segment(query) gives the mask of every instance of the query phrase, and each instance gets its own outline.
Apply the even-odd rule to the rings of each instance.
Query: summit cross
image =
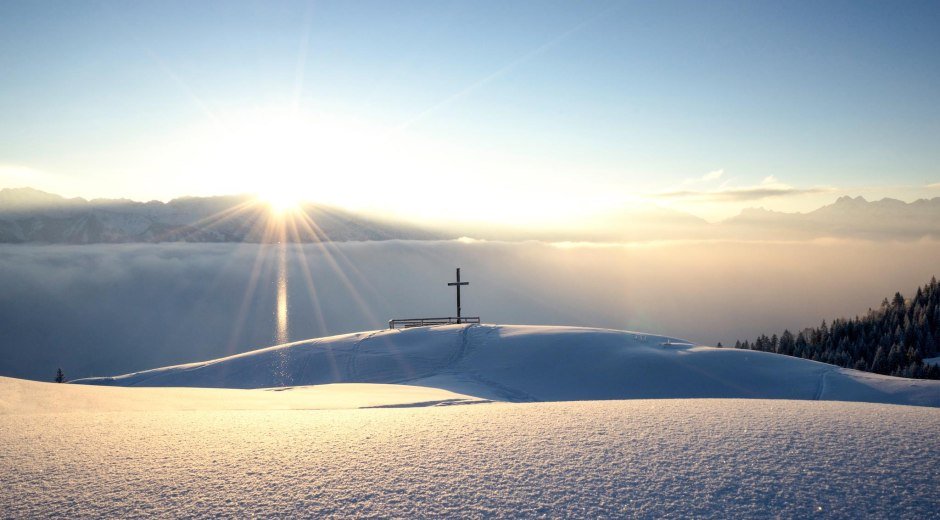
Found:
[[[460,292],[461,286],[469,285],[469,282],[460,282],[460,270],[459,266],[456,270],[456,282],[452,282],[448,283],[448,286],[455,286],[457,291],[456,295],[457,303],[457,323],[460,324],[461,322],[461,303]]]

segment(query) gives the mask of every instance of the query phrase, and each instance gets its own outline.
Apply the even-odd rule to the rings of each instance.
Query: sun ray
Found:
[[[307,289],[307,293],[312,305],[314,318],[318,333],[322,336],[329,335],[329,329],[324,316],[318,293],[307,257],[305,248],[308,247],[303,242],[299,236],[299,231],[297,227],[297,219],[291,217],[287,222],[295,239],[293,244],[296,258],[300,265],[300,271]],[[328,362],[330,372],[335,381],[339,381],[341,377],[340,369],[332,350],[325,351]]]
[[[202,218],[192,223],[186,224],[191,229],[187,231],[176,229],[167,230],[155,236],[154,241],[161,242],[163,241],[185,239],[193,236],[196,232],[207,229],[211,229],[215,226],[233,219],[247,212],[255,203],[251,201],[247,201]],[[173,235],[178,233],[183,233],[177,237]]]
[[[326,235],[312,219],[301,211],[299,222],[305,226],[314,236],[325,238],[314,242],[315,246],[322,252],[325,260],[341,282],[353,298],[357,306],[364,316],[373,322],[377,321],[376,317],[361,295],[347,275],[345,271],[337,262],[327,245],[331,243]]]
[[[358,278],[358,280],[373,296],[384,300],[384,296],[378,291],[374,287],[355,265],[335,244],[309,216],[302,213],[301,218],[311,226],[314,226],[324,238],[323,243],[325,247],[332,247],[337,257],[345,263],[353,274]]]
[[[329,334],[329,327],[325,319],[314,279],[310,271],[310,266],[306,258],[305,245],[298,242],[294,244],[294,249],[297,260],[300,264],[302,277],[307,288],[313,310],[314,317],[317,330],[324,334]]]
[[[260,277],[265,258],[261,245],[257,245],[258,249],[248,280],[243,298],[234,322],[232,326],[232,333],[228,345],[228,352],[233,353],[237,348],[239,339],[244,328],[248,314]]]
[[[617,8],[617,3],[609,7],[599,11],[588,17],[555,37],[519,56],[487,75],[423,110],[397,126],[395,130],[399,132],[403,132],[435,112],[450,105],[491,82],[511,72],[515,69],[548,51]]]
[[[249,230],[249,236],[259,236],[257,251],[246,288],[245,293],[237,314],[228,346],[229,352],[234,352],[238,346],[238,341],[244,328],[252,301],[259,284],[264,265],[270,265],[266,245],[271,243],[273,239],[278,237],[276,228],[283,223],[263,212],[255,213],[256,217],[248,222]],[[258,207],[256,201],[247,207]],[[285,280],[285,294],[287,288]],[[275,342],[278,334],[275,334]]]
[[[313,2],[309,2],[305,9],[302,23],[303,29],[298,50],[298,55],[295,67],[295,75],[292,99],[292,105],[294,110],[299,110],[303,89],[305,77],[310,34],[313,18],[313,13],[314,7]]]

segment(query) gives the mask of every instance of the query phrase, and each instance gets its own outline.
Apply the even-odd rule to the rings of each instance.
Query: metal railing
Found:
[[[444,317],[442,318],[426,318],[404,319],[395,319],[389,320],[389,329],[408,328],[426,326],[461,324],[481,324],[480,317]]]

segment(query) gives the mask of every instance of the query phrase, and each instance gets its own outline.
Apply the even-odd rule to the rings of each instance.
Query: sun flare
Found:
[[[292,193],[288,186],[278,186],[271,189],[259,192],[257,196],[260,201],[268,206],[273,213],[279,215],[298,210],[303,202],[302,197],[295,193]]]
[[[196,130],[185,140],[194,152],[190,166],[215,191],[253,193],[276,212],[296,209],[302,201],[335,202],[347,199],[356,186],[360,186],[363,176],[374,178],[380,170],[379,165],[368,161],[369,156],[363,150],[375,150],[368,143],[375,132],[344,120],[287,109],[260,109],[233,111],[224,115],[218,123]]]

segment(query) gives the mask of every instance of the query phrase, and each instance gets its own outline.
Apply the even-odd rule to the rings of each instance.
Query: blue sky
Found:
[[[4,1],[0,11],[0,187],[28,185],[69,195],[167,199],[178,195],[265,191],[276,184],[281,192],[356,208],[416,217],[525,221],[645,201],[670,206],[717,220],[749,205],[805,211],[844,194],[910,199],[940,195],[940,127],[940,3],[922,2],[89,2]]]

